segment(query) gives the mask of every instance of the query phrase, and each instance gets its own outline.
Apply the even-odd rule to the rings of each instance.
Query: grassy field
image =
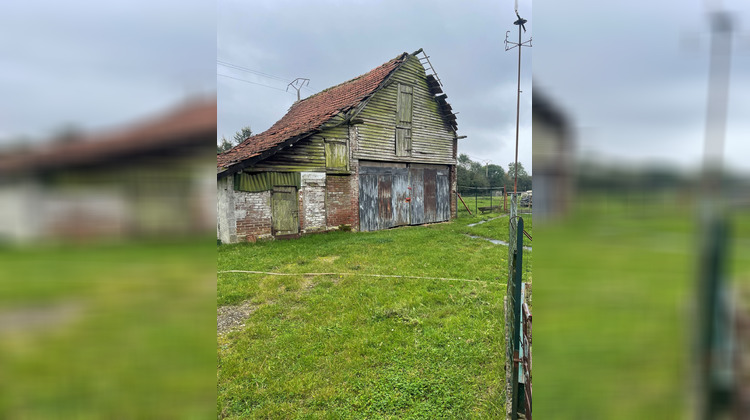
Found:
[[[250,317],[237,329],[218,334],[218,387],[217,416],[229,418],[498,418],[504,415],[503,301],[507,271],[507,248],[469,235],[507,240],[507,218],[499,218],[470,228],[466,225],[495,216],[462,217],[456,222],[364,233],[338,232],[308,236],[295,240],[219,246],[218,304],[222,308],[241,308]],[[247,270],[295,274],[290,276],[221,272],[227,270]],[[383,277],[372,277],[367,274],[446,278],[450,280]],[[531,282],[531,253],[527,253],[525,278]],[[338,273],[312,277],[303,273]]]
[[[93,419],[98,418],[208,418],[214,414],[215,395],[214,344],[215,255],[211,238],[201,238],[185,243],[145,243],[48,246],[39,243],[33,248],[0,248],[0,377],[0,418],[42,419],[51,418]]]
[[[542,263],[537,268],[538,283],[534,290],[536,322],[534,326],[535,348],[535,414],[541,418],[571,419],[590,418],[626,419],[643,418],[680,419],[689,417],[690,397],[690,346],[695,324],[692,317],[698,259],[697,215],[691,206],[674,199],[631,202],[619,196],[585,197],[564,222],[549,224],[537,223],[535,258]],[[747,281],[750,277],[750,218],[745,214],[734,213],[731,218],[735,227],[730,246],[730,274],[733,281]]]

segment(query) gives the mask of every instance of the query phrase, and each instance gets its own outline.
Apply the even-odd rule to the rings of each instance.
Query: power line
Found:
[[[233,69],[250,73],[259,76],[281,81],[286,82],[291,79],[266,73],[246,67],[238,65],[221,60],[217,59],[217,63],[223,66],[228,67]],[[312,92],[316,91],[308,86],[304,86],[304,88],[309,90]]]
[[[234,68],[234,69],[255,74],[260,76],[269,78],[274,79],[285,82],[290,79],[277,76],[273,75],[256,70],[251,69],[246,67],[234,64],[219,60],[216,62],[226,67]]]
[[[262,86],[281,91],[287,93],[291,93],[289,92],[288,92],[283,89],[277,88],[272,86],[259,83],[250,81],[248,80],[242,79],[227,75],[217,73],[217,76],[227,77],[228,78],[248,83]]]

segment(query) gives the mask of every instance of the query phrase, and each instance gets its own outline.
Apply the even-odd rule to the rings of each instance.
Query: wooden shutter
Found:
[[[326,169],[334,171],[348,171],[348,157],[346,141],[336,140],[331,140],[325,139],[325,149]]]
[[[398,89],[396,121],[395,146],[395,152],[396,156],[411,156],[412,143],[411,140],[412,116],[413,112],[413,89],[411,86],[399,84]]]
[[[411,138],[411,129],[407,128],[396,128],[396,156],[411,156],[411,147],[412,143]]]
[[[413,88],[410,86],[399,84],[399,90],[397,104],[397,126],[411,126],[412,120],[413,98]]]

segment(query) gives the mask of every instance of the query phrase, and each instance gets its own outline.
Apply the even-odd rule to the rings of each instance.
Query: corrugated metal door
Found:
[[[378,176],[375,174],[360,174],[359,201],[360,227],[360,231],[372,231],[378,229]]]
[[[436,182],[436,200],[437,204],[436,221],[440,222],[450,220],[450,198],[451,198],[449,186],[449,171],[437,171]]]
[[[388,174],[384,174],[379,176],[378,177],[378,229],[386,229],[394,226],[393,219],[392,192],[391,190],[392,186],[392,175]]]
[[[392,189],[393,205],[393,222],[395,226],[401,226],[410,224],[410,201],[411,191],[409,181],[409,173],[407,169],[394,168],[393,173]]]
[[[299,227],[298,210],[297,191],[295,187],[274,187],[272,194],[272,226],[274,235],[284,235],[297,234]]]
[[[424,169],[415,169],[413,168],[409,170],[411,188],[410,213],[410,223],[413,225],[421,224],[425,223],[424,210],[424,184],[423,177]]]
[[[436,184],[437,170],[433,169],[424,169],[423,179],[424,185],[423,189],[424,199],[424,223],[431,223],[436,221],[437,205],[437,197]]]

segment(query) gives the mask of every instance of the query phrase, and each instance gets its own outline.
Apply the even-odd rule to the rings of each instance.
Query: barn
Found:
[[[404,53],[367,73],[294,103],[283,117],[266,131],[248,138],[232,149],[217,156],[217,238],[225,243],[276,237],[293,237],[301,234],[339,229],[358,231],[373,231],[399,226],[441,222],[454,218],[456,213],[455,190],[456,185],[457,121],[427,55],[421,49],[411,54]]]

